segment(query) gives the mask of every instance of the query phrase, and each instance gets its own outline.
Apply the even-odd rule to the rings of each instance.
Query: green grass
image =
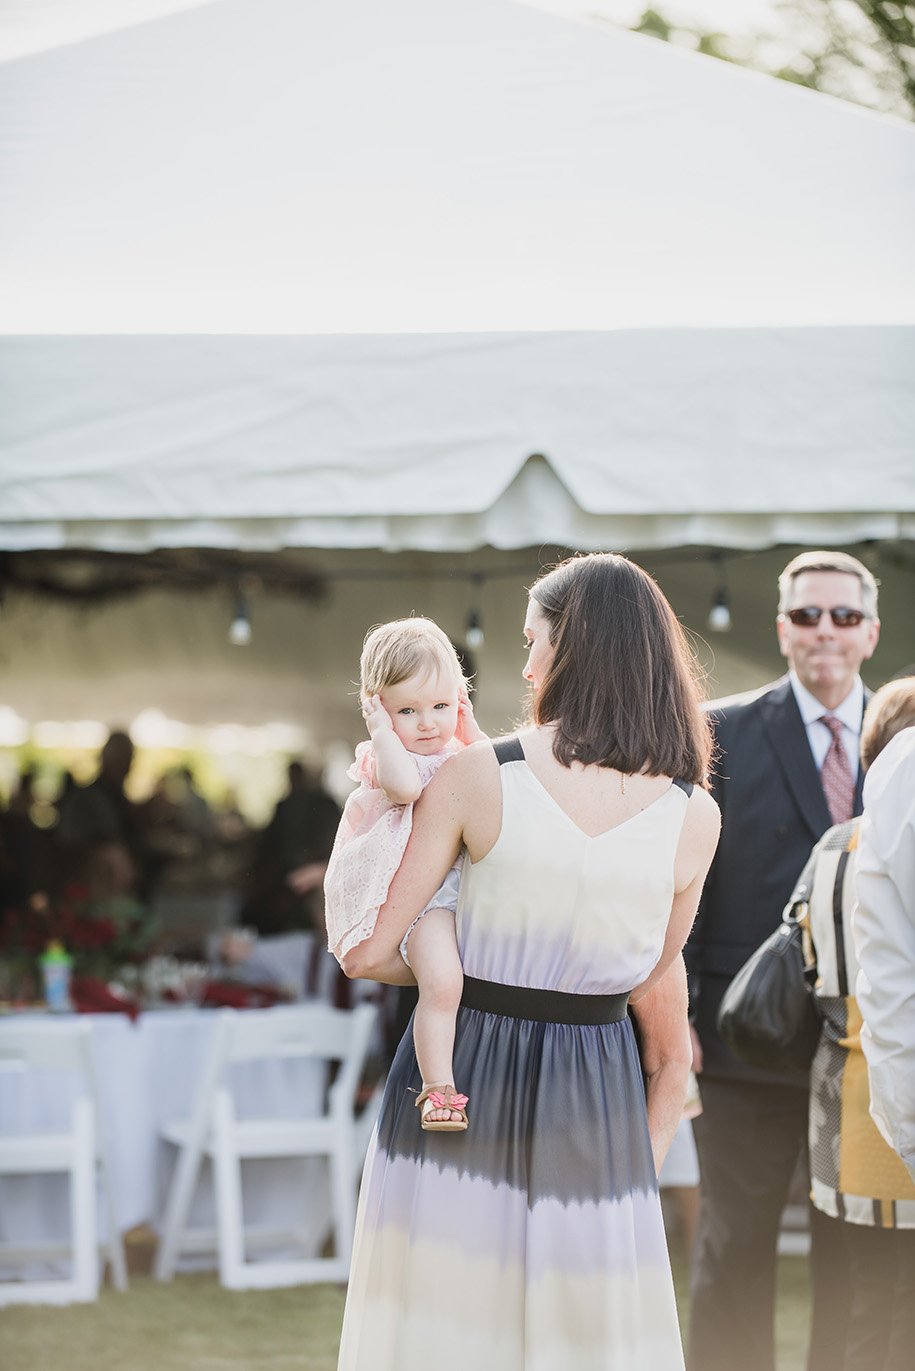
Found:
[[[776,1355],[777,1371],[805,1371],[809,1316],[810,1288],[806,1258],[784,1257],[779,1259],[777,1277],[776,1318]],[[671,1258],[682,1334],[685,1342],[687,1329],[689,1278],[688,1268],[677,1235],[673,1233],[671,1241]]]
[[[215,1273],[180,1276],[167,1285],[145,1277],[134,1276],[126,1295],[105,1287],[97,1304],[56,1307],[13,1306],[0,1312],[0,1364],[4,1371],[334,1371],[345,1294],[341,1286],[320,1285],[261,1292],[230,1292],[219,1287]],[[803,1371],[809,1297],[805,1261],[789,1257],[780,1261],[777,1322],[779,1371]],[[685,1262],[675,1248],[673,1258],[681,1317],[685,1317],[687,1278]]]
[[[776,1320],[776,1348],[778,1371],[805,1371],[806,1356],[810,1303],[810,1288],[807,1259],[798,1257],[780,1259],[778,1269]]]
[[[220,1287],[214,1273],[178,1277],[171,1284],[161,1284],[148,1277],[133,1277],[127,1294],[104,1288],[97,1304],[60,1307],[13,1306],[0,1312],[0,1364],[4,1371],[335,1371],[345,1292],[341,1286],[319,1285],[267,1291],[231,1292]]]

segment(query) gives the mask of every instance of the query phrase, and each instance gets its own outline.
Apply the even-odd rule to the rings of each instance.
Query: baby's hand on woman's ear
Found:
[[[458,700],[458,724],[455,734],[459,742],[467,745],[479,741],[486,741],[487,737],[478,726],[475,719],[471,702],[468,694],[462,690]]]
[[[362,706],[362,712],[370,736],[373,737],[377,734],[386,731],[393,731],[393,724],[390,716],[382,704],[380,696],[376,694],[365,699]]]

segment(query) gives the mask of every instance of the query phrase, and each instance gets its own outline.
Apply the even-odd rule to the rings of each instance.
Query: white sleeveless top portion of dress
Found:
[[[523,760],[501,765],[503,811],[500,835],[493,849],[478,864],[465,859],[457,915],[458,939],[465,973],[478,979],[574,993],[609,994],[627,992],[646,979],[661,955],[674,893],[674,859],[691,787],[677,782],[643,810],[597,837],[589,837],[568,817]]]

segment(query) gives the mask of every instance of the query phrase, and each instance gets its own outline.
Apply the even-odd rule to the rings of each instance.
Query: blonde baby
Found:
[[[436,624],[422,617],[386,623],[372,630],[365,639],[360,665],[362,710],[371,740],[357,746],[355,763],[348,774],[360,786],[347,800],[325,879],[326,912],[329,946],[338,958],[371,935],[411,832],[413,804],[440,766],[466,744],[484,737],[475,724],[463,672],[451,642]],[[456,941],[455,917],[461,861],[460,857],[431,901],[413,923],[401,943],[401,953],[416,978],[419,996],[414,1018],[414,1045],[424,1088],[418,1098],[424,1129],[456,1132],[467,1128],[466,1099],[454,1089],[452,1061],[456,1015],[464,978]]]

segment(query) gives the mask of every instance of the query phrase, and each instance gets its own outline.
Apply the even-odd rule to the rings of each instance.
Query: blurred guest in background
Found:
[[[290,1000],[302,1000],[317,993],[312,985],[312,960],[318,944],[314,934],[300,932],[259,938],[251,929],[235,928],[221,933],[217,942],[218,960],[234,978],[251,985],[268,985],[274,987]]]
[[[750,955],[773,932],[812,847],[827,828],[862,811],[858,747],[866,694],[858,669],[874,652],[879,634],[876,579],[862,563],[843,552],[811,551],[792,559],[779,578],[778,640],[789,674],[765,688],[710,705],[719,754],[711,791],[722,811],[722,833],[687,948],[691,1008],[698,1040],[695,1046],[703,1110],[693,1125],[701,1170],[700,1208],[692,1272],[688,1361],[692,1371],[773,1371],[776,1247],[783,1208],[799,1163],[806,1168],[807,1092],[801,1083],[739,1063],[726,1049],[717,1031],[717,1011],[730,981]],[[828,1315],[830,1294],[843,1286],[843,1252],[823,1234],[819,1211],[811,1208],[811,1277],[815,1298],[808,1371],[833,1371],[844,1350],[843,1323],[848,1311],[838,1300]]]
[[[139,809],[147,848],[155,863],[156,892],[207,891],[215,886],[213,860],[219,843],[212,810],[203,795],[196,789],[193,772],[189,766],[183,765],[167,772],[159,779],[151,796]]]
[[[62,802],[56,838],[66,879],[84,881],[93,895],[101,899],[130,894],[144,900],[148,894],[150,868],[141,819],[137,807],[128,799],[124,788],[133,760],[133,745],[126,732],[112,731],[102,749],[98,775],[89,785],[72,789]]]
[[[829,829],[815,847],[790,903],[806,897],[810,938],[808,955],[817,969],[816,993],[823,1021],[819,1045],[811,1068],[809,1134],[812,1202],[827,1218],[833,1241],[847,1252],[849,1280],[843,1295],[849,1309],[844,1362],[836,1363],[836,1371],[903,1371],[912,1365],[915,1342],[915,1183],[870,1119],[868,1082],[860,1036],[861,1016],[855,992],[858,963],[851,935],[862,822],[868,823],[868,782],[864,782],[865,820],[857,817]],[[896,734],[915,723],[915,678],[890,682],[875,694],[865,713],[861,741],[861,761],[868,769]],[[912,972],[910,968],[905,992],[911,1002]],[[910,1069],[915,1076],[915,1049]]]
[[[339,806],[321,785],[318,775],[298,761],[290,761],[287,771],[289,787],[287,795],[278,802],[274,814],[259,840],[253,861],[253,872],[239,921],[262,934],[274,934],[302,930],[315,930],[323,934],[323,878],[332,849],[341,812]]]
[[[239,808],[238,797],[234,790],[228,789],[225,794],[221,803],[212,815],[218,841],[225,846],[235,846],[246,842],[251,834],[247,820]]]
[[[206,799],[196,786],[195,776],[190,766],[185,765],[176,769],[174,776],[174,802],[177,813],[177,821],[183,831],[196,837],[202,846],[206,846],[213,841],[215,829],[213,813]]]
[[[28,769],[22,773],[17,791],[11,798],[7,810],[0,812],[0,915],[7,909],[24,909],[33,895],[47,893],[53,874],[53,860],[50,833],[34,823],[31,816],[33,772]]]
[[[35,774],[32,767],[27,766],[20,774],[18,786],[16,792],[10,796],[8,808],[10,812],[28,816],[35,799],[34,787],[35,781]]]

